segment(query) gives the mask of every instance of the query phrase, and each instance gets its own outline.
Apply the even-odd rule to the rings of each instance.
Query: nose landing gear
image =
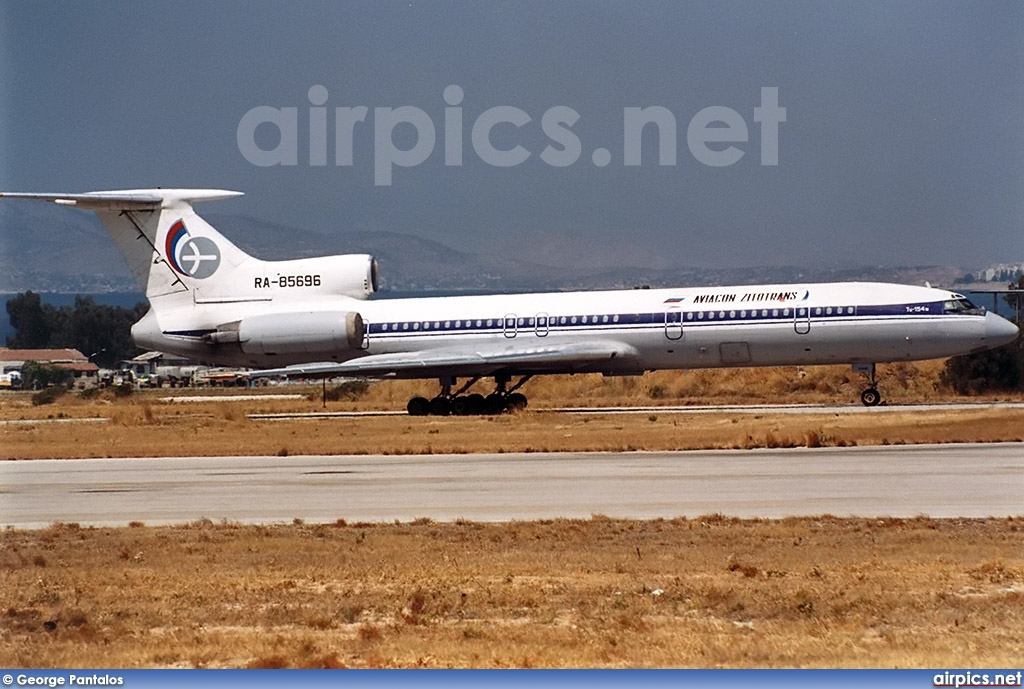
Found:
[[[881,395],[877,388],[876,375],[876,366],[873,362],[869,364],[853,364],[852,368],[854,372],[858,372],[864,374],[868,380],[868,386],[861,394],[861,400],[864,405],[870,407],[879,405],[882,400]]]
[[[429,400],[423,397],[414,397],[407,403],[407,411],[411,416],[484,415],[493,415],[525,409],[528,403],[527,397],[516,391],[533,376],[524,377],[511,388],[507,387],[511,377],[505,376],[495,376],[497,390],[486,397],[477,393],[465,394],[471,386],[480,380],[481,376],[473,377],[453,394],[450,390],[456,381],[454,377],[440,379],[441,391],[435,398]]]
[[[864,405],[869,407],[876,406],[881,402],[881,395],[877,389],[873,387],[869,387],[861,393],[861,400]]]

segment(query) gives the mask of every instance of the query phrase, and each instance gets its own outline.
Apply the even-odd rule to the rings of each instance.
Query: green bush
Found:
[[[31,399],[34,406],[38,406],[51,404],[67,392],[67,388],[62,385],[56,385],[42,390],[34,394]]]
[[[1019,335],[1016,341],[994,349],[978,353],[954,357],[948,360],[940,376],[940,381],[961,395],[991,392],[1007,392],[1024,390],[1024,343]]]
[[[42,390],[57,386],[63,386],[72,384],[74,379],[74,373],[70,370],[53,365],[34,361],[27,361],[22,368],[23,387],[27,389]]]
[[[132,383],[127,382],[115,385],[111,388],[116,398],[123,398],[131,396],[134,393],[135,389]]]
[[[369,388],[369,382],[362,380],[346,381],[326,389],[326,393],[310,393],[309,398],[314,401],[318,400],[323,396],[329,401],[355,401],[364,395]]]

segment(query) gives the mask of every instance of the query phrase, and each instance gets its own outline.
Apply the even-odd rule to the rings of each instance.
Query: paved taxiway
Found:
[[[109,525],[138,520],[147,524],[180,523],[203,518],[254,523],[305,521],[406,521],[421,517],[486,521],[564,517],[587,518],[594,514],[636,518],[688,516],[716,513],[744,517],[819,515],[974,517],[1024,514],[1024,443],[853,448],[676,452],[373,456],[232,457],[12,461],[0,463],[0,524],[34,529],[59,521]]]

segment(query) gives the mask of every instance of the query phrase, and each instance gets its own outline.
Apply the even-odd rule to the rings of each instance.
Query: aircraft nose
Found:
[[[993,347],[1008,343],[1014,340],[1018,336],[1019,330],[1016,325],[1004,318],[990,311],[986,313],[985,330],[985,341],[987,346]]]

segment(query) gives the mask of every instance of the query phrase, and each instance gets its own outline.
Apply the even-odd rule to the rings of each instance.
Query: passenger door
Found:
[[[667,339],[675,341],[683,338],[683,329],[682,314],[678,306],[669,306],[666,310],[664,316],[665,335]]]

